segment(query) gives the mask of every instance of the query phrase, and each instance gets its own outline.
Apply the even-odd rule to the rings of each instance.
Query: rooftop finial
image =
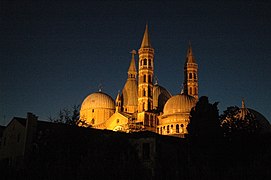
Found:
[[[243,97],[242,99],[242,107],[244,110],[245,106],[245,101]]]
[[[103,87],[101,82],[98,87],[98,91],[101,92],[102,92],[102,89]]]
[[[154,85],[157,85],[158,84],[158,80],[157,76],[154,77],[155,83]]]

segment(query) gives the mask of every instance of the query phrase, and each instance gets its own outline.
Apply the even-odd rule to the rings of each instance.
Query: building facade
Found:
[[[173,96],[171,94],[168,90],[154,81],[155,51],[152,46],[148,30],[148,26],[146,25],[141,45],[138,51],[133,50],[129,68],[127,73],[128,75],[126,82],[121,92],[119,92],[115,101],[107,94],[101,91],[92,93],[85,98],[81,106],[80,115],[80,119],[83,120],[94,128],[128,132],[135,131],[147,130],[164,135],[170,135],[182,137],[187,133],[186,127],[189,122],[189,115],[190,111],[195,105],[198,99],[198,66],[192,52],[192,47],[190,41],[188,48],[184,66],[184,75],[183,88],[180,94]],[[136,63],[136,56],[138,52],[138,63]],[[138,71],[136,65],[136,64],[138,64]]]

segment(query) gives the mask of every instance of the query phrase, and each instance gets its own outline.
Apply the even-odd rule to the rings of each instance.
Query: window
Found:
[[[93,118],[92,117],[91,123],[94,124],[95,123],[95,119]]]
[[[147,59],[144,59],[144,65],[147,65]]]
[[[151,61],[151,59],[148,59],[148,63],[150,67],[152,66]]]
[[[194,74],[194,78],[196,81],[197,77],[196,73],[194,73]]]
[[[189,79],[192,79],[192,73],[189,73]]]
[[[179,125],[177,123],[176,128],[176,133],[179,133]]]
[[[179,132],[184,133],[184,126],[185,125],[181,124],[181,131]]]
[[[146,96],[146,92],[144,88],[143,91],[143,96]]]
[[[143,159],[147,160],[150,159],[150,143],[143,143],[142,148],[142,155]]]
[[[146,82],[146,75],[144,75],[143,78],[143,82]]]
[[[167,133],[169,133],[169,124],[167,127]]]
[[[94,109],[92,109],[92,113],[94,113]]]

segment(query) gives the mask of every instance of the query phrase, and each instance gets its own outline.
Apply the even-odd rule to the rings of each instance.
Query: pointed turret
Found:
[[[153,89],[153,83],[154,63],[154,50],[151,46],[150,39],[148,32],[148,25],[146,25],[146,26],[143,38],[140,49],[138,51],[139,57],[138,84],[138,113],[152,110],[153,104],[153,99],[152,95]]]
[[[148,26],[146,23],[146,26],[144,34],[141,45],[141,48],[151,48],[151,44],[150,39],[148,32]]]
[[[128,78],[136,78],[137,73],[135,59],[136,50],[132,50],[131,52],[132,56],[130,64],[128,71]]]
[[[135,61],[135,57],[136,51],[134,50],[131,51],[132,56],[129,68],[128,69],[128,77],[126,82],[122,91],[122,106],[121,111],[123,111],[127,113],[134,113],[137,111],[138,103],[137,105],[138,97],[137,78],[136,79],[137,73]]]
[[[184,67],[184,78],[183,89],[183,93],[188,95],[192,96],[198,100],[198,66],[193,55],[192,50],[191,42],[189,40],[189,45],[187,51],[186,59]]]
[[[196,63],[196,61],[194,57],[192,52],[192,48],[191,41],[189,41],[189,45],[187,50],[186,63]]]

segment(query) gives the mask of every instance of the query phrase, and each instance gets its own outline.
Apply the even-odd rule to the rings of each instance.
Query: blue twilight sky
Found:
[[[174,95],[180,92],[183,76],[183,67],[188,43],[191,39],[194,55],[199,66],[199,96],[207,95],[212,103],[219,101],[219,109],[221,114],[228,106],[236,105],[241,106],[241,99],[245,98],[247,107],[253,108],[263,114],[267,119],[271,120],[270,104],[271,100],[271,69],[271,0],[232,0],[226,1],[218,0],[154,1],[87,1],[73,0],[75,1],[1,0],[0,5],[0,124],[4,125],[8,123],[13,116],[25,117],[27,112],[33,112],[42,119],[46,119],[50,116],[55,116],[59,110],[76,104],[80,104],[87,95],[98,90],[101,83],[104,91],[115,99],[118,91],[122,89],[127,78],[127,71],[131,57],[129,52],[133,49],[138,50],[143,36],[146,22],[148,22],[151,41],[155,51],[155,74],[158,78],[159,84],[165,87]]]

